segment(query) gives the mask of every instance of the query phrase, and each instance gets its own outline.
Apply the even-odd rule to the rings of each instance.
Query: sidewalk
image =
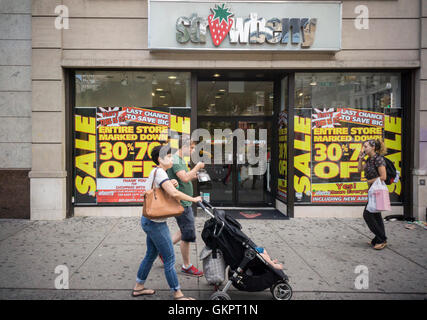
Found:
[[[266,248],[271,256],[283,263],[294,291],[293,299],[427,299],[427,231],[418,226],[413,230],[405,229],[405,221],[385,222],[389,246],[380,252],[369,247],[368,242],[372,236],[362,219],[300,219],[285,220],[239,220],[243,226],[243,230],[255,243]],[[0,299],[133,299],[130,294],[135,282],[136,273],[145,252],[145,235],[140,226],[140,218],[72,218],[61,221],[0,220]],[[179,281],[185,294],[200,299],[208,299],[213,291],[204,278],[187,277],[179,272],[182,261],[178,245],[175,245]],[[145,287],[156,289],[156,295],[135,299],[171,299],[160,261],[156,260]],[[200,216],[195,219],[198,237],[196,245],[191,247],[191,260],[197,267],[203,268],[198,256],[204,245],[200,236],[206,217]],[[66,265],[69,269],[69,290],[55,290],[55,268],[59,265]],[[238,291],[233,288],[229,293],[232,299],[271,300],[272,296],[269,290],[258,293],[247,293]],[[355,268],[359,265],[365,265],[369,271],[369,289],[355,289]],[[168,223],[172,233],[178,228],[173,218]]]

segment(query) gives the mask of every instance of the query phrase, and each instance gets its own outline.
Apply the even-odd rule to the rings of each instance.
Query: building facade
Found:
[[[13,213],[20,210],[11,200],[25,181],[31,188],[18,191],[28,206],[31,219],[62,219],[73,216],[118,216],[141,215],[141,191],[153,164],[149,156],[150,147],[198,129],[210,135],[202,156],[208,161],[215,147],[226,148],[221,162],[207,165],[213,184],[196,189],[215,205],[231,207],[274,207],[291,217],[360,217],[367,197],[366,182],[355,168],[362,141],[380,137],[388,147],[388,157],[400,172],[400,180],[389,186],[393,210],[391,214],[403,214],[424,220],[426,216],[427,140],[427,0],[371,1],[296,1],[292,2],[270,1],[137,1],[41,0],[32,2],[31,9],[26,1],[1,1],[2,47],[0,86],[2,127],[0,141],[3,151],[1,167],[2,190],[1,200]],[[265,151],[266,161],[263,166],[252,164],[244,155],[251,146],[258,153]],[[28,59],[28,50],[19,49],[31,39],[31,65]],[[218,138],[214,136],[215,129],[232,131]],[[29,174],[20,179],[10,179],[19,173]],[[31,84],[25,76],[24,70],[31,73]],[[255,129],[257,136],[249,137],[250,129]],[[27,35],[31,21],[32,36]],[[17,71],[23,78],[15,80]]]
[[[32,117],[31,101],[32,97],[31,56],[32,51],[31,42],[32,33],[31,28],[32,17],[31,12],[31,1],[0,1],[0,117],[1,121],[0,130],[0,148],[1,152],[0,163],[0,211],[0,217],[30,218],[30,181],[28,176],[32,166],[32,133]]]

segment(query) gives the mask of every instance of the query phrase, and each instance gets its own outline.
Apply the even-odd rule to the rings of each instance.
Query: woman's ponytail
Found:
[[[383,155],[387,154],[387,149],[384,143],[384,142],[379,139],[376,139],[375,142],[375,150],[379,155],[383,156]]]

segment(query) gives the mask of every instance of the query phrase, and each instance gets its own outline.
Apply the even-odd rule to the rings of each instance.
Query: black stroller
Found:
[[[233,218],[225,214],[225,211],[215,209],[208,202],[204,201],[197,204],[212,218],[205,222],[202,234],[202,238],[208,248],[213,250],[218,249],[223,253],[225,264],[229,266],[228,281],[223,289],[217,291],[211,295],[210,300],[232,300],[227,293],[231,285],[242,291],[253,292],[262,291],[269,288],[273,296],[276,300],[290,300],[292,296],[292,289],[288,282],[288,276],[281,270],[276,269],[266,262],[256,249],[256,244],[249,239],[241,230],[242,226]]]

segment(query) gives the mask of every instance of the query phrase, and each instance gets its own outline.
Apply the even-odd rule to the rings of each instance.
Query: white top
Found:
[[[157,167],[152,170],[147,181],[146,188],[147,190],[151,190],[152,185],[153,183],[154,173],[157,171],[153,187],[156,188],[160,188],[163,183],[168,180],[170,180],[165,170],[159,167]],[[150,219],[151,221],[159,223],[164,222],[166,222],[167,218],[162,218],[164,219]]]

